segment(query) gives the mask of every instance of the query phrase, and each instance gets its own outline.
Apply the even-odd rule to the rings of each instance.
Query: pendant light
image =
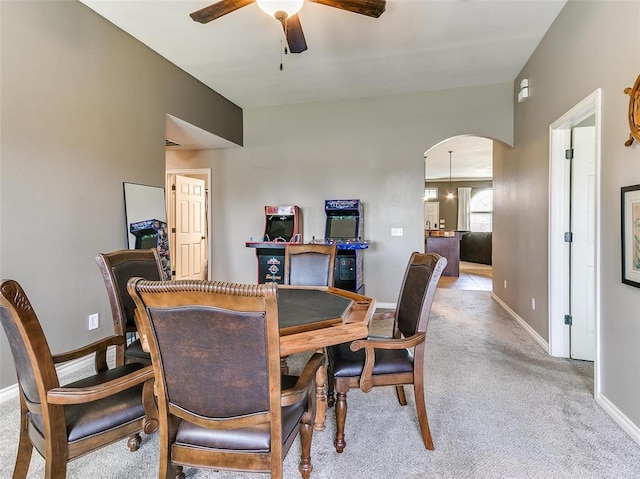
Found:
[[[449,190],[446,197],[448,199],[452,199],[455,197],[454,196],[452,188],[452,167],[451,169],[452,161],[451,157],[452,153],[452,149],[448,151],[449,155],[449,164],[450,168],[449,181]]]

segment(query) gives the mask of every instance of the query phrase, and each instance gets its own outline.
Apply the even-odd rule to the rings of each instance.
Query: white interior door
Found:
[[[425,201],[424,204],[424,219],[425,229],[427,229],[427,223],[430,229],[438,229],[439,221],[439,202]]]
[[[596,189],[596,147],[595,126],[581,126],[572,129],[572,143],[573,153],[571,183],[571,230],[572,234],[570,268],[571,280],[570,299],[572,322],[570,334],[571,358],[593,361],[595,357],[596,345],[595,257],[596,231],[595,227]]]
[[[205,180],[178,175],[174,175],[172,183],[172,189],[175,194],[174,209],[175,213],[174,230],[174,252],[173,256],[174,266],[174,279],[204,279],[206,255],[207,233],[205,214],[206,191]]]

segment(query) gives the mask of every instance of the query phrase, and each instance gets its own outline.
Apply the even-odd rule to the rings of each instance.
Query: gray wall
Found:
[[[165,115],[169,113],[236,143],[242,143],[242,110],[238,108],[76,1],[48,2],[2,2],[0,6],[1,75],[0,218],[0,277],[15,279],[21,283],[32,302],[54,351],[66,350],[108,335],[113,331],[106,292],[94,258],[97,253],[124,248],[126,244],[123,195],[123,181],[164,186],[165,154],[164,139]],[[0,337],[0,388],[17,382],[4,333]],[[87,331],[87,315],[94,312],[101,314],[101,327],[96,331]]]
[[[640,71],[640,2],[603,2],[569,1],[515,81],[517,86],[522,78],[530,79],[530,99],[515,106],[515,149],[494,162],[494,189],[496,209],[494,213],[494,247],[501,251],[494,264],[494,285],[502,285],[503,279],[509,279],[509,289],[495,288],[502,299],[543,337],[548,339],[547,292],[549,141],[549,125],[598,88],[602,88],[602,108],[601,223],[600,232],[601,269],[599,277],[601,287],[600,364],[601,394],[636,425],[640,425],[640,351],[638,347],[640,290],[621,283],[620,187],[640,183],[640,146],[636,143],[630,148],[623,146],[629,134],[627,119],[629,97],[623,93],[624,88],[632,86]],[[538,297],[536,312],[530,309],[530,297]]]
[[[466,133],[493,138],[510,144],[512,132],[512,87],[511,83],[399,96],[245,110],[245,143],[243,148],[209,152],[172,152],[166,168],[212,167],[213,230],[211,263],[214,279],[247,282],[254,282],[257,276],[255,250],[244,247],[245,241],[262,236],[264,227],[264,205],[297,205],[303,209],[305,241],[323,237],[325,224],[324,200],[358,198],[364,203],[364,237],[372,241],[371,248],[364,253],[365,292],[381,302],[395,302],[406,263],[412,250],[424,251],[423,197],[424,193],[424,152],[446,138]],[[391,227],[403,227],[404,237],[391,237]]]

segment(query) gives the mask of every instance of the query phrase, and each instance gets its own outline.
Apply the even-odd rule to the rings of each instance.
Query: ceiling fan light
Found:
[[[275,13],[279,11],[283,11],[290,17],[297,13],[302,7],[304,0],[256,0],[258,5],[263,11],[271,16],[275,17]]]

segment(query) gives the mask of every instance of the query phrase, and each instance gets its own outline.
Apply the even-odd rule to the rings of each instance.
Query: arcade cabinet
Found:
[[[337,244],[337,254],[334,275],[334,287],[364,294],[363,269],[363,250],[368,248],[370,241],[362,239],[363,231],[363,206],[359,199],[350,199],[348,200],[325,200],[326,221],[325,236],[325,243]]]
[[[258,242],[250,241],[245,243],[246,247],[255,248],[258,261],[258,283],[275,282],[284,284],[284,269],[285,245],[302,243],[302,214],[299,206],[265,206],[265,226],[264,237]]]
[[[145,249],[156,248],[160,257],[164,273],[164,280],[171,280],[171,267],[169,257],[169,248],[167,226],[165,222],[155,219],[140,221],[129,224],[130,231],[135,237],[135,249]]]

